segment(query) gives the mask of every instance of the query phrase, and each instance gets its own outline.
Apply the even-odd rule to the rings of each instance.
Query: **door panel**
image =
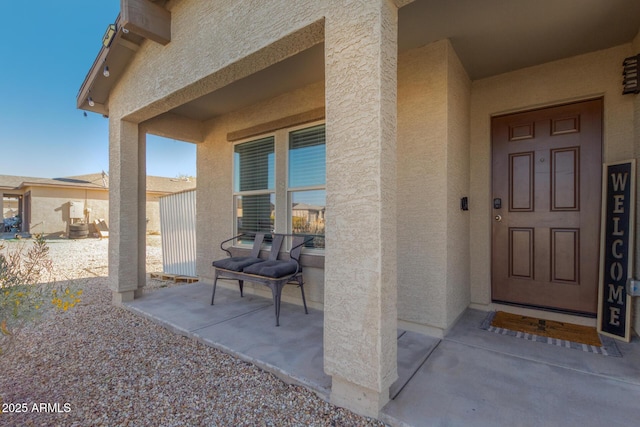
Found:
[[[551,159],[552,164],[551,171],[551,191],[552,201],[551,210],[555,211],[570,210],[578,210],[579,204],[579,194],[580,190],[579,179],[579,153],[580,147],[571,147],[571,148],[551,150]]]
[[[579,229],[551,229],[551,282],[579,284]]]
[[[533,265],[535,264],[534,255],[534,228],[510,228],[510,246],[509,250],[510,258],[510,269],[509,273],[511,277],[516,277],[522,279],[533,279]]]
[[[509,170],[511,175],[509,179],[510,183],[510,211],[516,211],[525,212],[534,210],[533,202],[534,200],[534,181],[533,170],[534,172],[533,151],[526,153],[520,153],[510,154]]]
[[[493,170],[493,197],[502,199],[501,208],[494,210],[492,257],[492,300],[578,312],[595,313],[597,304],[602,144],[602,100],[588,101],[492,118]]]

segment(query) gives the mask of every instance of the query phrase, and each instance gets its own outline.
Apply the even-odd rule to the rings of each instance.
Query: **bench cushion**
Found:
[[[244,273],[274,278],[280,278],[292,274],[296,272],[296,262],[277,260],[273,260],[271,261],[265,261],[248,266],[243,269]]]
[[[239,272],[243,271],[243,269],[254,264],[259,263],[265,261],[261,258],[249,257],[232,257],[215,261],[211,264],[215,267],[222,269]]]

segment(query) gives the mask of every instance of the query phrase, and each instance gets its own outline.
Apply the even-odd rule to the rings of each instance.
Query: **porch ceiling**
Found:
[[[177,114],[198,120],[204,120],[233,111],[255,103],[324,79],[324,45],[320,44],[295,55],[271,66],[259,72],[237,81],[218,90],[174,109],[171,111]]]
[[[517,0],[417,0],[399,10],[399,50],[405,50],[421,46],[437,40],[449,39],[471,79],[475,80],[559,59],[608,48],[631,41],[640,29],[640,0]]]
[[[400,52],[426,45],[437,40],[449,39],[471,79],[475,80],[563,58],[611,47],[631,41],[640,30],[640,0],[580,0],[578,8],[576,0],[534,0],[524,1],[502,0],[416,0],[400,9],[398,43]],[[175,113],[199,120],[203,120],[247,106],[288,90],[324,79],[324,50],[321,44],[240,81],[174,109]]]

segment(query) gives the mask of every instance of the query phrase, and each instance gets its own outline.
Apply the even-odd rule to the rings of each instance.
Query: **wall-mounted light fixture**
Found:
[[[106,48],[108,48],[113,40],[116,33],[116,25],[114,24],[110,24],[107,28],[102,40],[103,46]]]
[[[104,77],[109,77],[110,75],[109,68],[106,64],[103,69],[103,73]]]
[[[91,96],[90,95],[87,99],[88,104],[92,107],[95,106],[95,102],[93,100]]]
[[[640,87],[638,78],[639,74],[640,54],[630,57],[624,59],[623,66],[623,94],[636,94],[640,93]]]

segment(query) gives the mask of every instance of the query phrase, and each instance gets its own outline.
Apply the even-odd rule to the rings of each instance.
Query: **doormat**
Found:
[[[613,338],[599,335],[595,328],[567,323],[540,319],[497,311],[489,313],[481,325],[481,329],[500,334],[537,342],[541,342],[556,346],[575,349],[607,356],[622,357],[620,352]]]

